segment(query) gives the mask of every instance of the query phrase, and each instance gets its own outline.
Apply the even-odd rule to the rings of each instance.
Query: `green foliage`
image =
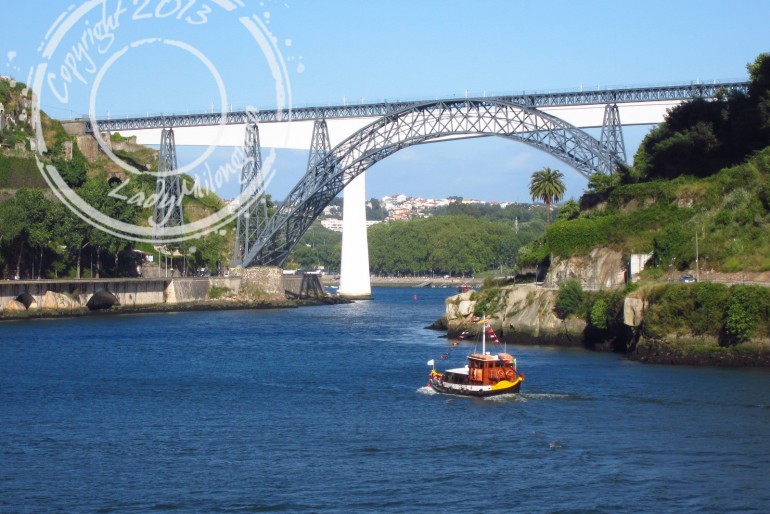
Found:
[[[548,223],[550,222],[551,208],[553,204],[559,202],[563,197],[566,190],[566,187],[563,181],[564,175],[558,170],[553,170],[549,167],[545,167],[541,170],[533,173],[530,183],[530,194],[533,200],[542,200],[546,205]]]
[[[315,222],[304,234],[290,254],[287,262],[292,263],[292,267],[296,268],[313,269],[323,266],[327,271],[340,269],[341,247],[341,233],[329,230],[322,226],[320,222]]]
[[[494,287],[490,288],[484,288],[477,292],[472,293],[471,300],[475,301],[474,313],[478,316],[488,316],[493,315],[499,311],[501,306],[502,290],[499,288]]]
[[[649,133],[642,143],[634,159],[634,172],[637,176],[647,178],[672,178],[684,175],[704,177],[712,175],[724,167],[739,163],[754,152],[766,146],[770,138],[770,53],[759,54],[754,63],[747,66],[751,79],[748,98],[739,94],[729,98],[724,97],[714,101],[699,99],[684,103],[670,110],[664,123]]]
[[[558,221],[549,227],[546,237],[546,243],[553,255],[565,258],[578,254],[587,254],[593,248],[601,244],[605,241],[604,235],[605,219],[592,219],[580,218],[567,221]]]
[[[0,154],[0,188],[16,189],[21,188],[48,188],[47,184],[38,169],[34,159],[14,156],[7,156]]]
[[[498,205],[470,203],[462,203],[461,198],[453,201],[446,206],[437,207],[429,211],[431,216],[442,216],[446,215],[455,216],[470,216],[478,218],[483,218],[492,221],[511,221],[518,220],[520,226],[520,230],[524,230],[529,221],[530,226],[536,222],[545,221],[545,210],[539,206],[534,208],[529,204],[510,204],[501,209]]]
[[[725,331],[731,342],[740,343],[749,340],[757,329],[761,316],[766,320],[770,309],[770,294],[767,289],[757,286],[749,286],[737,285],[732,288],[727,307],[725,322]]]
[[[230,293],[232,291],[228,288],[223,286],[210,286],[208,293],[208,297],[211,299],[218,299]]]
[[[768,322],[770,315],[770,290],[764,287],[738,285],[730,287],[721,284],[707,282],[691,284],[671,284],[653,289],[647,295],[647,305],[643,329],[645,336],[659,338],[674,335],[693,337],[708,336],[718,338],[726,344],[735,344],[744,342],[753,337],[767,337],[769,329]]]
[[[110,134],[110,140],[113,142],[122,142],[127,141],[130,139],[127,137],[122,136],[119,132],[114,132]]]
[[[611,189],[617,186],[620,181],[620,176],[618,173],[607,175],[600,173],[593,173],[589,179],[587,189],[589,193],[600,193]]]
[[[0,80],[0,103],[7,104],[11,97],[11,92],[12,90],[10,86],[10,82],[4,80]]]
[[[374,221],[383,221],[388,217],[388,213],[387,209],[383,206],[379,200],[375,198],[371,198],[367,204],[366,209],[366,219]]]
[[[545,238],[541,238],[526,245],[519,249],[517,264],[521,267],[534,267],[550,261],[550,249],[545,240]]]
[[[571,279],[559,284],[559,292],[555,304],[555,309],[557,314],[561,319],[565,319],[571,315],[577,315],[584,312],[584,293],[580,281]]]
[[[580,208],[579,204],[575,201],[571,199],[560,206],[557,213],[557,220],[569,220],[578,218],[580,214]]]
[[[600,298],[593,303],[590,312],[589,322],[595,327],[602,330],[607,330],[609,325],[608,320],[608,305],[606,299]]]
[[[512,267],[515,263],[518,249],[534,235],[529,232],[516,234],[513,224],[509,222],[493,222],[468,216],[435,216],[430,218],[380,224],[371,227],[368,232],[370,267],[373,272],[381,274],[469,274],[501,267]]]
[[[218,230],[196,239],[182,242],[180,249],[186,256],[188,263],[193,269],[205,268],[209,269],[213,273],[217,273],[220,268],[227,265],[231,256],[230,253],[230,241],[226,234],[221,234]]]
[[[81,152],[74,146],[73,151],[72,159],[68,161],[63,159],[55,160],[53,164],[62,178],[69,187],[74,188],[80,187],[85,183],[87,176],[87,161]]]

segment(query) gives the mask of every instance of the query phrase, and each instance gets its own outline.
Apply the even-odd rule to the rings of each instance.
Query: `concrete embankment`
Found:
[[[234,268],[228,277],[172,277],[66,280],[40,280],[0,281],[0,317],[8,319],[13,318],[77,315],[108,309],[123,312],[132,312],[235,308],[247,308],[277,306],[290,306],[310,303],[329,303],[317,276],[303,276],[293,277],[283,276],[278,267]]]

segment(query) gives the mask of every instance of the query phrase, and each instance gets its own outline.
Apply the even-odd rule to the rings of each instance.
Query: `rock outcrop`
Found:
[[[559,283],[569,279],[578,279],[583,287],[590,290],[622,287],[626,284],[627,262],[622,253],[606,248],[596,248],[587,256],[578,256],[567,259],[553,258],[544,282],[546,287],[558,287]]]
[[[24,312],[28,309],[22,303],[17,300],[9,300],[5,306],[4,310],[8,312]]]
[[[41,301],[41,309],[60,310],[70,310],[81,309],[80,301],[71,295],[63,293],[59,293],[51,291],[46,291]]]
[[[490,324],[505,341],[521,343],[553,343],[569,345],[579,345],[583,343],[582,335],[587,323],[577,318],[562,320],[556,316],[553,306],[558,292],[538,287],[533,284],[526,284],[517,286],[503,287],[496,303],[488,304],[490,311],[486,313]],[[463,330],[473,331],[478,328],[473,320],[479,293],[471,291],[448,298],[445,302],[445,315],[441,323],[433,326],[444,325],[450,336],[455,336]]]
[[[624,303],[624,308],[623,312],[624,316],[624,324],[630,327],[638,327],[642,322],[646,305],[644,298],[636,292],[634,292],[625,298]]]

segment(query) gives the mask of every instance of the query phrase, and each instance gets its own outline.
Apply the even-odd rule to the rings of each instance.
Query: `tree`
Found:
[[[552,205],[562,199],[566,191],[566,187],[563,181],[564,175],[558,170],[553,170],[549,167],[544,167],[542,170],[534,172],[531,178],[530,185],[530,194],[533,200],[541,200],[545,203],[547,212],[547,223],[550,225]]]

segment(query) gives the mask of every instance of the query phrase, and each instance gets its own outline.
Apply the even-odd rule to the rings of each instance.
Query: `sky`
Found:
[[[3,7],[0,37],[0,74],[38,85],[41,108],[55,118],[69,119],[94,111],[97,117],[194,112],[247,107],[266,108],[393,100],[446,98],[514,93],[748,79],[745,65],[770,48],[767,32],[770,4],[765,0],[718,1],[650,0],[644,2],[516,0],[441,1],[437,0],[346,1],[338,0],[77,0],[70,2],[28,0]],[[367,173],[367,197],[401,194],[438,198],[452,195],[489,201],[529,201],[528,184],[531,173],[546,166],[563,171],[567,185],[566,199],[579,197],[587,181],[568,165],[524,144],[494,137],[416,146],[404,149],[374,165]],[[276,174],[267,191],[280,200],[304,173],[308,155],[303,150],[275,150]],[[629,161],[651,126],[624,128]],[[231,158],[232,148],[212,151],[210,169]],[[202,148],[178,148],[180,164],[195,160]],[[221,196],[232,196],[225,187]]]

